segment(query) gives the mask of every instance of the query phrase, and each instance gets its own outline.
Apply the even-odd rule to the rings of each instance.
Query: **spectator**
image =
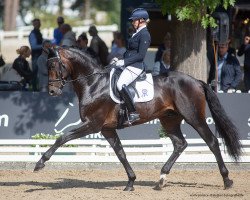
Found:
[[[219,44],[218,51],[218,79],[217,90],[221,90],[224,92],[230,92],[236,89],[240,82],[241,78],[241,71],[239,62],[237,58],[233,55],[228,53],[228,43],[224,44]]]
[[[125,45],[125,41],[123,36],[122,33],[118,32],[116,32],[115,35],[114,39],[114,43],[113,48],[108,56],[108,62],[110,62],[114,57],[121,58],[123,57],[123,55],[126,51]]]
[[[90,36],[92,36],[92,40],[91,41],[90,46],[95,52],[98,56],[100,60],[102,65],[105,66],[108,64],[108,59],[107,59],[109,52],[108,53],[108,48],[103,40],[98,36],[98,32],[95,26],[93,24],[91,27],[90,25],[89,32]]]
[[[64,18],[60,16],[57,18],[57,21],[58,27],[54,29],[53,38],[54,36],[53,43],[53,44],[60,45],[61,39],[62,41],[63,35],[61,29],[61,27],[64,23]]]
[[[78,37],[77,42],[78,48],[82,51],[89,54],[92,58],[96,59],[96,60],[100,65],[100,61],[97,55],[92,48],[87,46],[88,44],[88,39],[86,33],[83,33]]]
[[[166,50],[171,50],[171,36],[169,32],[168,31],[164,37],[163,43],[159,45],[158,49],[156,53],[155,60],[155,62],[160,61],[161,61],[163,52]]]
[[[116,47],[117,49],[117,46],[115,42],[115,38],[116,38],[118,33],[120,32],[118,31],[114,31],[113,34],[113,39],[111,43],[111,53]]]
[[[70,25],[68,24],[63,24],[61,27],[61,29],[63,36],[61,43],[61,46],[76,47],[77,45],[76,41],[75,34],[76,33],[72,32],[72,29]]]
[[[238,56],[242,56],[244,53],[245,58],[244,59],[244,68],[243,66],[244,74],[244,80],[245,90],[248,91],[250,90],[250,36],[246,36],[244,40],[244,44],[242,44],[238,51]]]
[[[22,89],[24,90],[28,90],[28,87],[31,82],[33,77],[33,73],[30,68],[29,65],[28,61],[25,59],[27,58],[31,55],[31,51],[29,47],[27,46],[21,46],[20,48],[16,50],[17,54],[19,54],[19,55],[14,61],[12,67],[20,76],[23,87]]]
[[[37,18],[32,21],[34,29],[31,32],[29,36],[29,41],[31,48],[32,64],[33,76],[32,83],[33,91],[37,91],[38,90],[37,85],[37,71],[38,73],[37,60],[40,55],[41,55],[42,51],[42,45],[43,39],[42,35],[40,31],[40,28],[41,24],[40,19],[37,19]]]
[[[162,55],[162,57],[161,61],[157,61],[154,66],[152,74],[154,76],[162,74],[167,74],[169,72],[170,68],[170,50],[165,50]]]
[[[39,57],[37,61],[38,69],[38,74],[39,86],[39,90],[43,92],[46,92],[48,87],[48,77],[47,60],[49,51],[48,48],[50,48],[52,46],[50,41],[49,40],[45,40],[43,43],[43,49],[42,53]]]

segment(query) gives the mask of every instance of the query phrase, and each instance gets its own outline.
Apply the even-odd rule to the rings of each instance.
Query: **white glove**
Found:
[[[235,93],[236,92],[235,89],[231,88],[227,90],[227,93]]]
[[[120,67],[124,66],[124,60],[118,60],[116,63],[117,68],[118,67]]]
[[[110,62],[111,65],[117,64],[116,63],[119,59],[116,57],[114,57]]]

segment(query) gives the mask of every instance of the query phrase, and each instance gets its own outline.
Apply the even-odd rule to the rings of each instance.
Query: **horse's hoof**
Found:
[[[130,187],[126,186],[126,188],[122,191],[134,191],[135,190],[134,187]]]
[[[45,164],[43,163],[37,163],[34,169],[34,172],[37,172],[41,170],[45,167]]]
[[[162,177],[154,188],[154,190],[161,190],[165,185],[165,176],[163,179]]]
[[[233,181],[229,179],[228,179],[224,181],[224,189],[227,189],[232,188],[233,184]]]
[[[162,190],[162,186],[161,188],[159,184],[158,184],[152,189],[157,190],[159,190],[157,191]]]

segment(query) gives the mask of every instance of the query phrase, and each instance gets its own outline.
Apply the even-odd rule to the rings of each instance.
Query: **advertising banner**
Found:
[[[81,123],[78,106],[78,100],[74,93],[65,93],[58,97],[50,97],[47,93],[39,92],[12,92],[2,91],[0,94],[0,139],[29,139],[33,135],[42,133],[54,135],[66,133],[75,128],[81,126]],[[250,139],[250,107],[248,104],[250,101],[250,94],[244,93],[240,94],[218,94],[221,103],[229,117],[230,117],[239,130],[241,139]],[[145,124],[119,130],[118,133],[121,139],[155,139],[159,138],[160,123],[158,119],[145,123]],[[186,138],[200,138],[197,132],[183,120],[181,127],[183,133]],[[208,108],[206,108],[207,112],[206,121],[209,127],[214,134],[218,137],[213,119]],[[103,136],[99,133],[93,133],[86,137],[90,139],[103,138]]]

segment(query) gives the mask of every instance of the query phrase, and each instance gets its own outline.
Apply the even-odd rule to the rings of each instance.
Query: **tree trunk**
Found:
[[[207,81],[207,67],[206,44],[206,29],[202,28],[200,22],[193,23],[190,21],[179,21],[175,19],[172,35],[171,52],[171,63],[172,67],[176,70],[187,74],[195,78],[200,80]]]
[[[59,0],[58,3],[59,11],[58,9],[58,14],[59,16],[63,16],[63,0]]]
[[[16,28],[16,19],[19,8],[19,0],[5,0],[4,9],[4,30],[7,31],[15,30]]]
[[[91,5],[91,1],[89,0],[85,0],[85,4],[83,12],[84,14],[84,19],[90,19],[90,13]]]

